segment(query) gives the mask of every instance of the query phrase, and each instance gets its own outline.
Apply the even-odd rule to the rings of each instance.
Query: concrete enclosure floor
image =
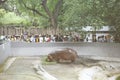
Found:
[[[62,63],[63,64],[58,63],[50,64],[42,64],[43,68],[50,74],[55,77],[59,80],[80,80],[82,79],[80,79],[78,74],[79,74],[81,70],[95,66],[97,66],[101,68],[105,74],[106,75],[110,77],[117,75],[117,76],[120,75],[120,62],[119,58],[111,58],[89,57],[89,58],[82,57],[79,59],[74,63],[69,64],[67,63],[68,64]],[[38,61],[42,62],[41,61],[41,57],[13,57],[9,59],[10,60],[14,58],[13,62],[9,62],[6,64],[4,65],[8,65],[9,63],[9,66],[5,68],[3,72],[0,73],[0,80],[44,80],[41,75],[37,74],[35,70],[33,68],[33,64]],[[101,80],[99,79],[90,79],[93,80]],[[87,80],[88,79],[84,79],[82,80]],[[109,78],[108,80],[110,80]]]

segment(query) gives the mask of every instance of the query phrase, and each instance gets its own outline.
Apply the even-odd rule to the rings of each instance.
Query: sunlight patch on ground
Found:
[[[102,67],[96,66],[92,66],[94,67],[86,68],[85,68],[81,70],[79,70],[78,75],[78,80],[116,80],[117,75],[112,75],[114,76],[109,77],[105,74],[108,73],[101,68]]]

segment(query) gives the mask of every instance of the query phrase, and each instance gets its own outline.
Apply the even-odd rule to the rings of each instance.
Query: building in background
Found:
[[[84,41],[87,42],[113,42],[114,40],[113,36],[110,34],[114,32],[115,31],[110,31],[110,30],[109,26],[104,26],[100,29],[95,31],[94,30],[91,26],[88,26],[82,29],[87,32],[86,35],[86,37]]]

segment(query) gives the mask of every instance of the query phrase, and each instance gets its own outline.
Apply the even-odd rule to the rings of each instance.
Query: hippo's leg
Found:
[[[59,63],[63,60],[61,57],[57,57],[56,61]]]
[[[71,62],[75,62],[75,59],[71,59]]]

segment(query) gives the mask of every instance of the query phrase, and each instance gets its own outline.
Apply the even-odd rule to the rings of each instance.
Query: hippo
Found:
[[[50,62],[54,61],[60,63],[58,62],[67,61],[74,62],[78,56],[76,51],[70,48],[66,48],[61,50],[55,51],[53,52],[48,54],[46,61]]]

